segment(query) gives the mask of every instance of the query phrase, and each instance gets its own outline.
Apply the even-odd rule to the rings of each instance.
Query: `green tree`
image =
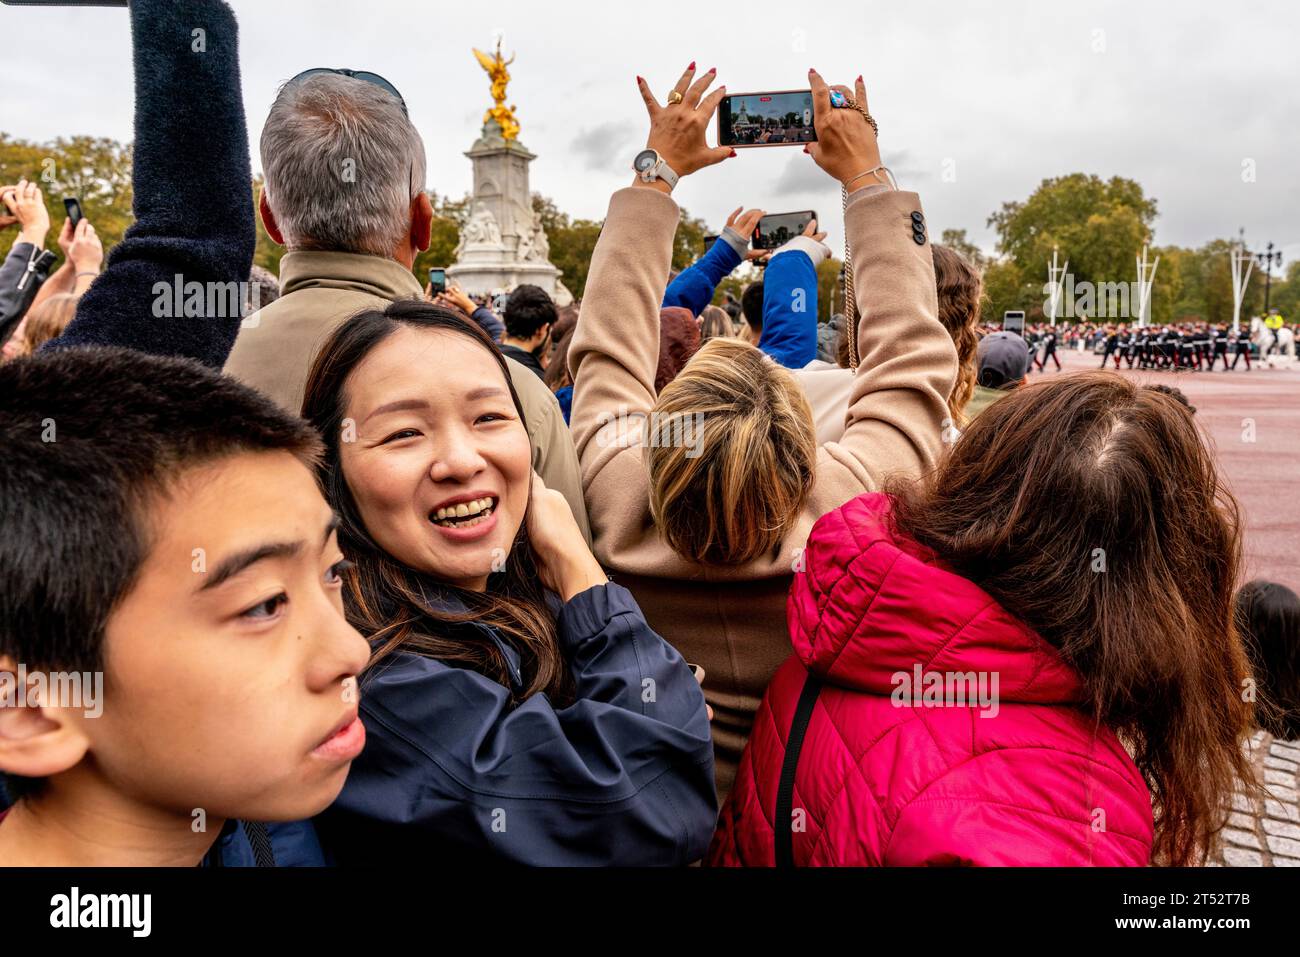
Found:
[[[45,143],[33,143],[0,133],[0,185],[12,184],[23,178],[40,183],[50,215],[52,231],[46,246],[58,254],[56,239],[66,218],[63,198],[72,196],[80,200],[84,214],[94,226],[106,250],[119,242],[133,219],[132,148],[107,138],[80,136],[61,138]]]
[[[1059,247],[1062,259],[1068,259],[1074,282],[1111,283],[1135,280],[1135,257],[1152,238],[1152,224],[1158,212],[1155,200],[1146,197],[1139,183],[1118,176],[1106,181],[1096,176],[1077,173],[1044,181],[1024,202],[1007,202],[987,220],[999,235],[998,250],[1018,268],[1022,292],[1031,286],[1037,286],[1037,308],[1041,315],[1042,290],[1053,249]],[[999,277],[999,294],[1006,293],[1007,274]],[[1011,308],[1027,308],[1024,304]]]
[[[942,232],[941,244],[955,251],[972,264],[982,274],[989,264],[989,258],[981,249],[967,238],[967,231],[963,229],[947,229]]]

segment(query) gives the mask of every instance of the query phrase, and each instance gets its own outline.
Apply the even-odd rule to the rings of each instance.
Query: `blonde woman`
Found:
[[[713,726],[719,796],[726,797],[764,688],[791,649],[785,619],[786,594],[810,528],[820,516],[893,476],[916,477],[937,462],[957,363],[952,342],[937,317],[934,271],[920,199],[885,184],[861,77],[855,90],[842,89],[861,109],[832,109],[829,86],[811,71],[818,141],[805,147],[819,166],[851,193],[844,219],[855,256],[861,360],[841,441],[818,445],[807,400],[792,374],[740,339],[711,339],[661,393],[653,388],[659,349],[659,306],[679,213],[656,161],[680,178],[727,159],[734,151],[706,146],[705,131],[723,90],[704,95],[714,79],[713,70],[697,79],[693,66],[680,77],[665,106],[638,80],[650,119],[648,177],[614,194],[592,261],[582,310],[568,357],[575,384],[572,422],[599,560],[633,592],[651,624],[705,671],[704,694],[715,711]]]

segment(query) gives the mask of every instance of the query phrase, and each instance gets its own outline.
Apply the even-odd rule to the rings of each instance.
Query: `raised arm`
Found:
[[[851,190],[845,214],[845,227],[851,246],[859,318],[857,340],[860,361],[852,387],[845,431],[839,442],[823,446],[824,452],[852,475],[854,485],[866,489],[880,488],[886,476],[895,473],[918,475],[937,461],[946,436],[952,436],[946,402],[957,372],[956,351],[939,320],[932,255],[919,196],[881,184],[877,175],[860,175],[882,165],[874,131],[857,110],[830,108],[828,85],[814,72],[810,74],[819,139],[807,149],[824,170]],[[866,90],[860,76],[852,97],[865,110]]]
[[[582,468],[584,487],[588,488],[601,469],[626,445],[656,402],[654,382],[659,352],[661,291],[665,288],[679,213],[664,180],[643,181],[637,177],[632,187],[615,192],[591,262],[583,303],[568,359],[575,387],[570,423]],[[712,71],[695,81],[694,63],[679,79],[675,91],[681,94],[681,102],[661,107],[642,78],[636,80],[651,120],[648,146],[681,177],[723,160],[734,152],[724,147],[708,148],[704,131],[726,88],[703,95],[715,77]]]
[[[710,304],[715,294],[717,285],[745,259],[754,257],[748,249],[749,237],[758,221],[765,213],[761,210],[748,210],[739,207],[728,218],[725,228],[716,241],[703,257],[679,273],[666,290],[662,304],[665,307],[677,306],[689,309],[696,318]]]
[[[816,267],[829,256],[830,250],[822,243],[826,233],[818,233],[816,220],[808,224],[804,234],[789,241],[773,253],[764,277],[763,331],[758,347],[783,366],[792,369],[801,369],[817,357],[818,285]]]
[[[235,340],[242,318],[231,304],[245,301],[240,285],[248,280],[255,244],[248,137],[241,95],[236,21],[229,7],[218,0],[131,0],[135,79],[134,210],[135,221],[109,256],[109,267],[80,300],[76,316],[63,335],[45,348],[97,345],[123,346],[160,355],[191,357],[220,370]],[[176,290],[194,283],[204,290],[204,315],[186,315],[186,295],[177,303]]]

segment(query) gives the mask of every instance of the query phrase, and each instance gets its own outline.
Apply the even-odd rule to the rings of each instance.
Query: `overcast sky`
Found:
[[[943,228],[963,228],[988,250],[995,239],[985,220],[1005,200],[1024,199],[1042,179],[1077,171],[1134,178],[1159,202],[1156,243],[1194,245],[1245,229],[1252,246],[1273,240],[1293,259],[1300,255],[1300,4],[1287,0],[1232,4],[1170,0],[1039,2],[1024,0],[932,0],[840,5],[752,0],[740,3],[504,2],[429,3],[412,0],[231,0],[241,22],[244,90],[254,148],[278,84],[308,66],[348,66],[381,72],[402,91],[429,150],[429,187],[457,197],[470,188],[470,162],[460,154],[474,142],[490,99],[487,79],[469,49],[491,47],[495,30],[504,31],[506,53],[517,53],[509,95],[522,123],[521,141],[536,154],[530,184],[575,217],[602,218],[611,191],[629,182],[631,157],[644,145],[647,122],[633,79],[642,73],[661,98],[690,59],[714,67],[732,92],[805,87],[809,65],[835,83],[865,75],[872,113],[880,123],[882,154],[904,188],[920,192],[936,239]],[[38,141],[73,133],[131,139],[131,92],[128,21],[124,10],[14,8],[0,7],[4,83],[0,93],[0,131]],[[816,208],[839,244],[839,189],[797,147],[753,150],[688,178],[675,192],[679,203],[717,229],[730,209],[744,203],[775,211]],[[1253,169],[1253,182],[1243,182],[1243,164]]]

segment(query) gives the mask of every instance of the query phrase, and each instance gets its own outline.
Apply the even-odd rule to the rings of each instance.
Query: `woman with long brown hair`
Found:
[[[1226,816],[1235,780],[1252,780],[1241,746],[1252,725],[1252,707],[1243,693],[1250,670],[1234,616],[1233,594],[1241,553],[1239,515],[1187,408],[1170,396],[1109,373],[1087,373],[1015,391],[977,418],[926,482],[856,499],[822,519],[810,535],[806,571],[797,576],[788,605],[795,654],[778,672],[765,698],[709,858],[716,864],[860,864],[1187,865],[1201,862]],[[777,793],[777,830],[763,811],[778,785],[792,740],[794,772],[789,780],[815,830],[791,832]]]
[[[565,500],[533,474],[526,422],[503,357],[482,328],[459,313],[410,299],[362,313],[340,326],[324,344],[309,374],[303,412],[325,439],[319,479],[340,520],[339,545],[354,567],[345,575],[344,608],[349,621],[370,641],[375,654],[361,681],[360,713],[368,742],[336,804],[320,819],[321,840],[339,863],[383,864],[424,853],[536,864],[684,865],[700,857],[713,828],[716,806],[705,700],[689,666],[647,624],[629,593],[609,581],[592,555]]]

